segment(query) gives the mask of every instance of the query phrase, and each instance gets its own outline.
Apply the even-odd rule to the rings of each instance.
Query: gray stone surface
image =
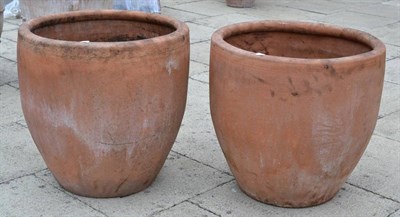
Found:
[[[381,104],[379,114],[380,117],[383,117],[392,113],[400,110],[400,85],[389,82],[384,82],[384,87],[381,100]]]
[[[154,215],[154,217],[170,217],[175,216],[173,217],[182,216],[201,217],[216,217],[218,216],[214,214],[209,211],[205,210],[205,209],[200,207],[199,205],[188,202],[183,202],[183,203],[161,212]]]
[[[19,91],[15,88],[8,85],[3,85],[1,86],[0,87],[0,108],[1,114],[0,125],[8,124],[10,123],[19,121],[23,119],[22,109],[21,106],[20,102]]]
[[[17,30],[22,21],[18,19],[6,19],[0,45],[0,217],[17,216],[216,216],[337,216],[362,217],[367,216],[400,217],[400,170],[400,104],[400,0],[256,0],[255,8],[233,8],[225,6],[225,0],[161,0],[163,14],[174,17],[187,23],[190,29],[191,39],[191,53],[190,74],[187,107],[181,128],[169,158],[158,177],[151,187],[137,194],[128,197],[108,199],[96,199],[80,197],[67,192],[59,186],[47,169],[30,136],[22,114],[19,95],[16,62],[16,52]],[[239,190],[229,169],[214,132],[209,107],[208,67],[211,34],[218,28],[236,22],[273,19],[322,22],[359,29],[369,32],[383,41],[387,48],[386,74],[379,119],[374,134],[365,153],[344,187],[334,199],[322,205],[304,209],[285,209],[263,204],[249,198]]]
[[[346,184],[332,200],[327,203],[314,207],[298,209],[286,209],[268,205],[256,201],[243,194],[234,180],[230,183],[222,186],[192,199],[191,201],[207,208],[218,215],[223,216],[238,216],[236,217],[247,216],[257,217],[266,216],[302,216],[307,217],[314,216],[316,217],[327,216],[386,216],[399,208],[400,204],[353,186]]]
[[[85,216],[89,217],[106,216],[95,210],[89,206],[79,201],[46,183],[33,175],[29,175],[12,181],[0,184],[0,190],[1,194],[0,199],[0,216],[9,217],[36,216],[50,217],[57,216]]]
[[[386,63],[385,80],[388,81],[395,83],[399,85],[400,85],[400,58],[396,58],[388,61]],[[399,53],[400,51],[400,47],[398,51]],[[396,92],[399,94],[400,96],[400,92]]]
[[[332,14],[326,16],[321,19],[317,20],[326,23],[344,26],[362,30],[367,31],[369,32],[371,29],[387,25],[396,22],[396,20],[392,18],[389,18],[372,15],[353,12],[347,11],[343,11]],[[379,36],[380,35],[376,33],[376,35],[378,35]]]
[[[0,56],[9,60],[16,62],[17,57],[16,54],[16,42],[9,40],[5,38],[2,38],[0,45]]]
[[[162,170],[153,184],[147,189],[141,192],[128,197],[108,199],[95,199],[83,197],[76,197],[80,200],[94,208],[103,212],[110,216],[147,216],[156,213],[174,206],[196,195],[210,190],[233,179],[231,176],[222,173],[216,170],[175,153],[171,153]],[[44,180],[48,183],[59,188],[60,188],[51,174],[47,171],[38,174],[38,177]]]
[[[43,161],[38,150],[35,145],[31,137],[27,128],[16,123],[11,123],[4,125],[0,125],[0,183],[21,176],[28,174],[34,173],[43,169],[47,167],[46,166]]]
[[[396,201],[400,202],[400,187],[399,183],[400,179],[400,142],[375,135],[371,139],[365,152],[359,163],[348,180],[348,183],[367,189],[378,194]]]
[[[377,125],[375,129],[375,133],[384,137],[395,140],[400,141],[400,111],[397,111],[378,120]]]
[[[0,78],[0,86],[10,82],[13,81],[17,81],[18,77],[17,72],[17,66],[16,62],[11,61],[0,57],[1,59]]]

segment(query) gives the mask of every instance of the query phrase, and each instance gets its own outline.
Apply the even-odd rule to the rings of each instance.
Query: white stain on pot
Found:
[[[171,58],[169,58],[166,64],[166,68],[169,76],[170,75],[171,75],[174,69],[175,70],[177,69],[179,64],[175,59]]]

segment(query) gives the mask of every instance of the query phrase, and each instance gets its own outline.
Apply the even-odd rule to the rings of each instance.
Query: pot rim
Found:
[[[164,15],[154,14],[137,11],[109,10],[83,10],[54,14],[40,17],[29,20],[21,25],[18,32],[18,40],[25,41],[34,45],[36,49],[41,48],[46,49],[50,46],[68,50],[71,52],[77,51],[81,53],[87,53],[91,51],[98,51],[106,49],[118,50],[118,52],[130,51],[131,55],[138,56],[154,55],[154,52],[163,53],[177,49],[186,43],[179,43],[188,40],[189,30],[186,24],[176,19]],[[174,28],[173,32],[155,37],[146,39],[128,41],[106,42],[98,42],[82,43],[79,41],[68,41],[43,37],[33,33],[33,30],[51,25],[55,25],[72,22],[89,21],[91,20],[118,20],[135,21],[167,26]],[[148,52],[142,52],[145,48]],[[137,54],[131,54],[133,50]]]
[[[350,28],[327,24],[297,21],[267,20],[260,21],[255,21],[245,22],[224,26],[213,33],[211,40],[211,46],[217,46],[227,52],[246,58],[251,58],[264,61],[266,60],[271,62],[299,64],[315,64],[319,65],[323,62],[335,63],[339,64],[351,61],[362,61],[373,58],[386,52],[385,46],[379,39],[372,35],[363,31]],[[257,55],[253,52],[236,47],[225,41],[225,39],[235,35],[237,35],[260,31],[283,32],[287,32],[303,34],[327,36],[335,37],[357,42],[368,46],[372,49],[370,51],[354,55],[332,58],[309,58],[287,57],[268,55]]]

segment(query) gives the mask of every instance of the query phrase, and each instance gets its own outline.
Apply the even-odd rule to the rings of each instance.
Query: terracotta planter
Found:
[[[265,21],[233,25],[222,28],[212,35],[210,69],[210,93],[212,118],[218,139],[227,161],[241,189],[252,198],[270,204],[286,207],[306,207],[326,202],[335,195],[351,173],[365,150],[375,126],[380,103],[385,67],[385,47],[378,39],[366,33],[351,29],[318,24],[294,22]]]
[[[27,20],[41,16],[60,13],[64,12],[73,11],[93,9],[111,9],[113,5],[113,0],[19,0],[20,4],[21,12],[24,19]]]
[[[244,8],[249,8],[254,6],[255,0],[226,0],[226,4],[231,7]]]
[[[185,24],[165,16],[125,11],[81,11],[43,17],[31,20],[21,26],[19,31],[17,51],[19,79],[22,107],[29,130],[46,164],[57,180],[64,188],[76,194],[94,197],[111,197],[128,195],[142,190],[152,183],[164,163],[177,135],[185,109],[187,90],[189,59],[189,30]]]

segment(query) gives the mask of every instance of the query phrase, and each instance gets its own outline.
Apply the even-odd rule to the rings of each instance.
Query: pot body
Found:
[[[368,34],[356,31],[316,23],[278,22],[259,22],[239,24],[222,28],[212,36],[210,66],[210,98],[212,119],[219,142],[230,168],[242,190],[251,197],[263,202],[284,207],[305,207],[322,203],[332,198],[339,190],[355,167],[366,148],[376,123],[380,102],[383,83],[385,63],[385,49],[382,43]],[[355,44],[354,40],[363,41]]]
[[[49,169],[64,188],[76,194],[94,197],[111,197],[128,195],[140,191],[151,184],[162,167],[177,135],[185,109],[187,90],[189,59],[189,30],[185,24],[167,17],[139,12],[115,11],[80,11],[38,18],[23,24],[19,30],[18,47],[18,68],[22,107],[27,124],[34,141]],[[78,42],[86,39],[92,42]],[[137,38],[144,40],[130,41]]]
[[[226,0],[227,5],[231,7],[242,8],[247,8],[254,7],[255,0]]]
[[[62,0],[64,1],[56,0],[34,0],[36,1],[28,0],[20,0],[20,5],[21,11],[23,18],[27,20],[38,17],[47,15],[54,14],[71,11],[95,9],[99,10],[102,9],[112,9],[113,4],[113,0]]]

